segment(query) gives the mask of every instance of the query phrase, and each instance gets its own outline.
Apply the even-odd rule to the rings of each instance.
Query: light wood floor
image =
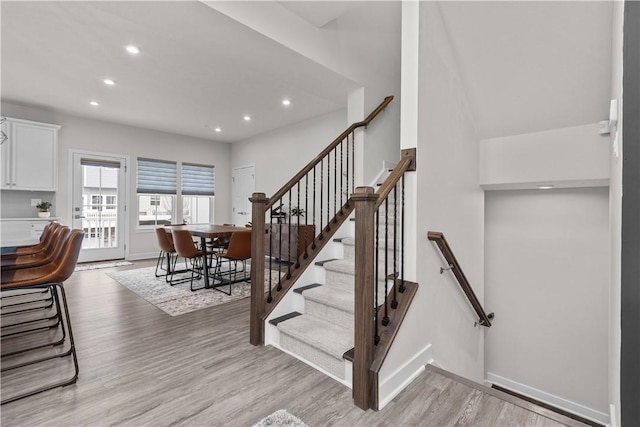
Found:
[[[525,403],[514,405],[511,397],[499,398],[497,392],[479,390],[463,380],[459,381],[435,368],[429,368],[381,412],[363,411],[353,406],[349,389],[294,358],[271,347],[254,347],[249,344],[249,298],[175,317],[169,316],[105,275],[116,268],[77,272],[66,283],[80,366],[80,378],[75,385],[56,389],[4,405],[1,409],[1,426],[249,426],[278,409],[286,409],[310,426],[435,426],[458,425],[497,426],[548,426],[581,424]],[[2,392],[7,394],[16,382],[3,376]],[[122,269],[154,265],[147,260]],[[21,385],[37,379],[25,374]]]

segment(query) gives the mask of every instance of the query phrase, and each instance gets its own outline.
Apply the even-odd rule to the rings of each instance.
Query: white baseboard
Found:
[[[394,398],[412,382],[418,375],[424,371],[426,365],[433,361],[431,344],[429,344],[382,382],[379,385],[379,410],[381,410]]]
[[[486,381],[491,384],[495,384],[523,395],[537,400],[567,411],[593,421],[607,425],[610,421],[610,415],[546,392],[517,382],[492,373],[488,371]]]
[[[153,259],[158,257],[158,252],[153,252],[151,253],[139,253],[131,254],[131,253],[125,258],[130,261],[140,260]]]
[[[613,403],[609,405],[610,415],[610,421],[608,425],[612,427],[618,427],[619,425],[617,421],[617,412],[616,407]]]

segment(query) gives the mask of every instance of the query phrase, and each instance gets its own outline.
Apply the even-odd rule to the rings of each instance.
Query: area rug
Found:
[[[166,282],[164,277],[155,278],[155,267],[144,268],[106,273],[107,275],[171,316],[176,316],[236,300],[249,297],[251,289],[249,281],[232,284],[230,296],[214,289],[201,289],[191,292],[189,281],[171,286]],[[194,288],[203,288],[204,279],[194,280]],[[228,291],[229,287],[224,285],[221,290]]]
[[[307,427],[306,424],[296,417],[292,415],[285,410],[281,409],[266,417],[261,420],[252,427]]]
[[[133,263],[128,261],[114,261],[112,262],[105,262],[86,264],[78,264],[74,271],[82,271],[99,269],[113,267],[117,267],[124,266],[133,265]]]

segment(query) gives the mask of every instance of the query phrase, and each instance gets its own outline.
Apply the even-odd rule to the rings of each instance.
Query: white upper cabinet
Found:
[[[41,191],[56,191],[57,163],[57,134],[61,126],[12,118],[8,118],[3,125],[8,138],[2,146],[1,152],[2,156],[2,189]]]

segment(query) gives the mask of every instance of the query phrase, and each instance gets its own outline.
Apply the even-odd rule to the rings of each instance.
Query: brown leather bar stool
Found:
[[[66,352],[41,357],[26,362],[8,366],[3,363],[2,372],[21,368],[48,360],[69,356],[73,358],[74,374],[69,378],[45,385],[2,400],[1,404],[13,401],[58,387],[72,384],[77,381],[79,370],[75,345],[65,291],[62,283],[69,278],[74,271],[85,233],[81,230],[73,230],[60,256],[52,262],[38,267],[20,269],[8,271],[2,271],[1,275],[0,286],[2,290],[39,288],[45,286],[52,286],[55,290],[55,297],[61,301],[64,312],[70,347]],[[27,349],[7,353],[2,355],[3,358],[44,347],[54,345],[51,343],[43,345],[35,346]]]
[[[191,292],[202,288],[193,289],[193,279],[199,279],[203,270],[202,261],[203,251],[195,246],[194,242],[190,233],[188,230],[172,230],[173,240],[177,255],[184,258],[189,261],[191,267],[187,266],[187,270],[191,272],[190,281],[190,286]]]
[[[35,254],[46,250],[51,245],[55,238],[55,236],[59,229],[62,225],[58,223],[50,223],[48,227],[45,228],[38,244],[32,245],[15,247],[12,251],[8,252],[3,251],[0,255],[0,259],[4,260],[14,258],[18,256],[29,255]]]
[[[69,236],[70,230],[67,226],[57,225],[49,235],[42,251],[16,256],[2,257],[0,264],[3,271],[7,271],[22,268],[30,268],[49,263],[62,251],[64,242]],[[50,308],[53,304],[53,297],[49,288],[45,288],[36,292],[32,291],[27,292],[19,291],[6,292],[0,299],[2,302],[2,317],[14,315],[23,311],[27,311]],[[12,307],[22,306],[29,305],[30,307],[23,310],[13,311]],[[33,303],[42,302],[44,301],[49,302],[45,305],[33,306]],[[51,316],[50,319],[56,318],[56,316]]]
[[[36,253],[25,255],[19,255],[8,259],[4,258],[0,261],[0,265],[3,270],[13,270],[23,268],[32,268],[49,263],[59,255],[63,249],[65,242],[72,231],[66,226],[60,226],[50,238],[51,242],[44,250]]]

